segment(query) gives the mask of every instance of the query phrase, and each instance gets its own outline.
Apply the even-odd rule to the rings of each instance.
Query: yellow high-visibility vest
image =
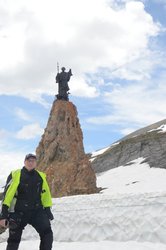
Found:
[[[17,193],[17,189],[20,182],[21,170],[22,169],[18,169],[14,171],[12,171],[12,179],[11,183],[8,188],[6,193],[2,204],[6,205],[10,208],[11,205],[15,195]],[[44,208],[45,207],[51,207],[52,205],[52,200],[50,190],[47,182],[45,173],[41,172],[37,170],[37,171],[41,177],[43,181],[42,186],[41,198],[41,202]]]

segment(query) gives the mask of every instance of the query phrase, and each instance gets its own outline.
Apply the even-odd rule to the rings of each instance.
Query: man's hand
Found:
[[[2,219],[1,221],[0,219],[0,226],[4,228],[7,228],[8,226],[8,221],[6,219]]]

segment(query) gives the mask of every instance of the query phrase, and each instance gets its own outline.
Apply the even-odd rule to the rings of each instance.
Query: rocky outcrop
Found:
[[[38,147],[37,146],[36,152],[38,160],[38,169],[43,171],[47,174],[47,178],[49,183],[52,194],[55,197],[70,195],[83,194],[88,194],[97,192],[96,183],[96,177],[94,171],[91,166],[90,162],[84,151],[83,142],[83,137],[79,122],[77,115],[77,111],[75,106],[71,102],[59,100],[55,100],[53,104],[47,126]]]
[[[151,167],[166,168],[166,132],[162,130],[162,125],[166,124],[166,119],[141,129],[123,138],[108,148],[104,153],[97,156],[92,162],[92,166],[96,173],[102,172],[119,166],[129,164],[127,163],[140,157],[146,158],[144,159]]]

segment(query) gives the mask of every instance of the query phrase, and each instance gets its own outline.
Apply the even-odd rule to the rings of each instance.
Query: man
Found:
[[[20,169],[14,171],[8,176],[5,188],[3,201],[2,202],[2,210],[0,216],[0,225],[3,227],[9,227],[9,237],[7,242],[7,246],[6,250],[16,250],[18,249],[24,227],[28,224],[32,225],[40,235],[40,250],[52,250],[53,234],[51,228],[50,222],[53,218],[50,208],[52,204],[50,191],[46,179],[45,174],[36,170],[36,155],[32,154],[25,155],[24,168]]]

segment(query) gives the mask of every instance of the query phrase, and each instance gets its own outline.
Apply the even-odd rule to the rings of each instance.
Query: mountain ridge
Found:
[[[165,129],[166,119],[160,121],[140,129],[128,135],[117,141],[108,147],[104,152],[93,157],[93,154],[91,154],[91,158],[92,166],[95,172],[98,173],[106,171],[110,169],[115,168],[119,166],[129,164],[127,163],[140,157],[145,158],[145,161],[152,167],[166,168],[166,131]]]

